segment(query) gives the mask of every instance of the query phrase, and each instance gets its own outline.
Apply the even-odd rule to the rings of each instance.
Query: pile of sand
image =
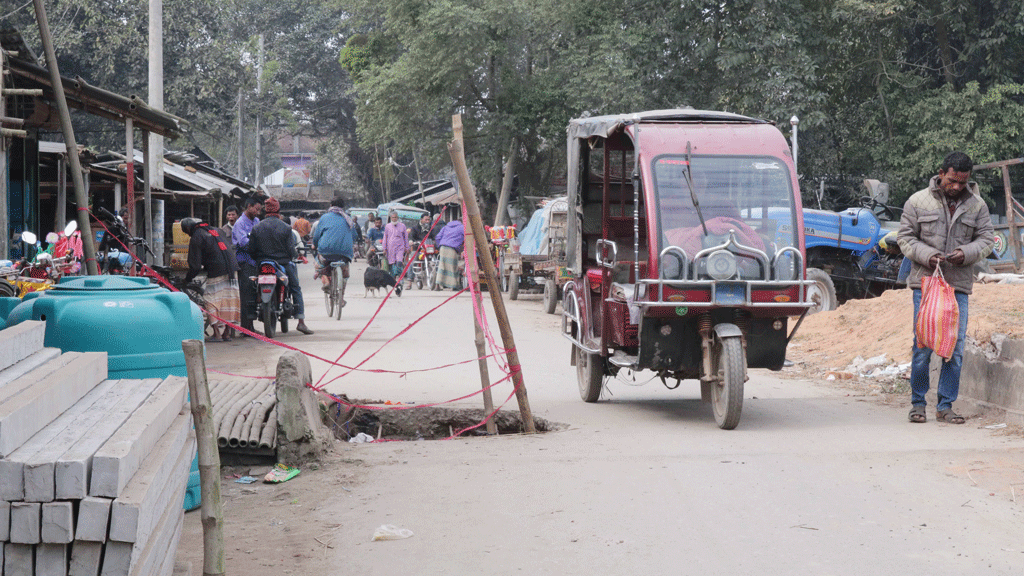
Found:
[[[805,318],[789,347],[786,357],[811,372],[824,372],[832,370],[843,370],[859,356],[865,359],[887,354],[888,364],[902,364],[910,362],[913,342],[913,307],[911,290],[889,290],[877,298],[849,301],[834,311],[819,313]],[[1024,338],[1024,285],[1000,284],[976,284],[969,301],[968,337],[983,345],[989,342],[993,334],[1005,334],[1011,338]]]

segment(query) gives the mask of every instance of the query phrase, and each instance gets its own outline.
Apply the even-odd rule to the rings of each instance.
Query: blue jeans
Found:
[[[959,309],[959,321],[956,346],[950,359],[942,362],[937,390],[938,403],[936,407],[937,411],[950,409],[953,402],[957,399],[960,381],[968,318],[968,294],[954,292]],[[912,405],[926,406],[925,396],[930,387],[929,368],[932,350],[927,348],[918,348],[916,334],[917,315],[920,308],[922,293],[920,289],[913,289],[915,335],[911,371]]]
[[[289,282],[289,291],[292,295],[294,310],[293,317],[298,320],[304,320],[304,306],[302,293],[297,270],[297,265],[293,262],[289,262],[285,267]]]

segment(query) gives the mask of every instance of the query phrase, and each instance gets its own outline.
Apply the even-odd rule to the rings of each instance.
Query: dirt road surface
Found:
[[[765,574],[810,575],[915,574],[1020,574],[1024,566],[1024,440],[1018,431],[985,429],[992,420],[978,414],[961,427],[935,423],[931,408],[927,425],[909,425],[904,407],[827,383],[779,378],[769,372],[753,371],[747,385],[741,423],[736,431],[719,431],[695,381],[669,391],[657,379],[641,386],[612,381],[601,403],[585,404],[578,398],[575,371],[569,364],[570,344],[559,335],[559,317],[542,313],[539,294],[508,303],[533,413],[565,427],[547,434],[365,444],[339,443],[328,461],[281,485],[223,482],[227,573],[236,574],[462,575],[467,574]],[[416,325],[365,365],[373,368],[418,369],[475,358],[470,299],[464,295]],[[356,398],[419,403],[439,402],[469,394],[481,386],[475,362],[439,371],[392,375],[357,372],[332,382],[327,389]],[[329,320],[308,266],[301,269],[312,337],[290,332],[281,341],[319,355],[336,357],[372,315],[381,299],[363,298],[361,263],[355,268],[342,321]],[[390,301],[343,362],[355,364],[452,293],[411,290]],[[208,346],[208,368],[242,374],[272,374],[280,349],[249,340]],[[190,512],[177,556],[202,573],[202,533],[198,512]],[[371,542],[375,529],[386,524],[413,531],[409,539]],[[511,385],[495,387],[496,404],[510,395]],[[325,373],[326,365],[313,360],[314,381]],[[456,406],[480,408],[479,395]]]

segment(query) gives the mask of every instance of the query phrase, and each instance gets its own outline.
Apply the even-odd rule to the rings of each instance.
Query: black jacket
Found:
[[[290,226],[277,217],[268,216],[255,226],[249,236],[249,242],[246,247],[249,254],[253,257],[257,264],[264,260],[272,260],[284,266],[297,257],[296,242]]]
[[[230,248],[231,244],[230,237],[225,237],[222,230],[201,225],[193,229],[189,244],[188,258],[189,270],[186,276],[186,282],[190,281],[205,268],[208,277],[213,278],[234,273],[238,268],[233,252]],[[215,238],[211,232],[215,232],[219,235]]]

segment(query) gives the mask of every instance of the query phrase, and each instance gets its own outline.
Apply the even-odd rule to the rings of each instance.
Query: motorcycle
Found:
[[[141,261],[132,257],[133,253],[143,258],[147,252],[155,258],[154,253],[144,238],[133,236],[121,217],[110,212],[102,207],[98,207],[96,211],[99,219],[106,227],[96,251],[101,274],[127,275],[131,276],[142,275],[148,275]],[[165,270],[156,270],[162,275]],[[166,270],[169,274],[169,267]],[[140,255],[140,246],[142,251]]]
[[[386,260],[384,256],[384,252],[382,240],[376,240],[371,244],[367,242],[369,245],[366,256],[368,266],[386,269]]]
[[[281,333],[287,333],[289,328],[288,321],[294,315],[294,305],[291,293],[288,288],[289,280],[285,268],[271,259],[260,262],[258,269],[258,275],[251,279],[257,283],[257,295],[256,308],[258,312],[258,318],[262,321],[264,328],[264,334],[269,338],[275,338],[277,322],[280,321]]]
[[[422,289],[425,285],[429,290],[433,290],[436,280],[436,271],[438,266],[439,252],[436,246],[432,240],[426,239],[421,245],[417,243],[413,243],[411,253],[415,259],[412,264],[409,271],[409,284],[415,281],[418,289]]]
[[[71,221],[62,232],[48,234],[46,240],[48,247],[44,250],[33,232],[24,230],[19,238],[30,247],[34,247],[35,253],[27,252],[26,256],[15,262],[5,261],[0,268],[0,295],[20,298],[29,293],[49,289],[65,275],[79,272],[81,265],[77,258],[81,255],[81,240],[76,221]]]

